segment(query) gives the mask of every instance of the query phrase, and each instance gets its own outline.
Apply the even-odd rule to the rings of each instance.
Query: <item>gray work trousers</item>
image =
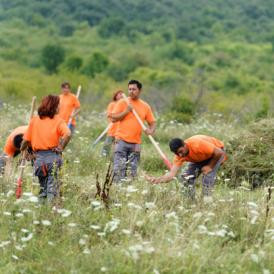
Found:
[[[6,163],[7,159],[7,155],[4,153],[3,152],[0,156],[0,175],[3,175],[4,173]]]
[[[211,160],[212,159],[209,159],[204,161],[195,163],[191,161],[188,165],[187,169],[185,170],[181,176],[181,180],[183,184],[183,191],[186,196],[192,199],[196,198],[195,197],[195,180],[198,178],[202,171],[201,171],[204,166],[208,165]],[[216,164],[212,171],[205,175],[203,175],[202,182],[202,192],[203,196],[210,196],[215,182],[216,176],[216,174],[224,158],[224,156],[222,156]]]
[[[126,142],[122,140],[117,140],[116,145],[115,143],[114,164],[114,182],[118,182],[125,178],[127,174],[127,170],[128,168],[131,176],[131,177],[135,178],[137,175],[137,170],[140,159],[140,144],[130,143]]]
[[[62,164],[61,155],[49,150],[45,151],[40,151],[36,152],[36,159],[34,163],[35,173],[39,180],[40,187],[39,198],[46,198],[51,201],[59,194],[60,188],[60,184],[58,181],[58,172]]]

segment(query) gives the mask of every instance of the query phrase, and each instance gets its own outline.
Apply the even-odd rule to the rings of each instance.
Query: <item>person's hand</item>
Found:
[[[153,129],[148,128],[145,130],[143,131],[147,134],[145,135],[153,135],[154,131]]]
[[[64,149],[60,146],[53,148],[52,151],[57,153],[58,154],[62,154],[63,150]]]
[[[213,169],[209,166],[207,165],[203,167],[202,168],[202,173],[205,175],[211,172],[212,170]]]
[[[128,113],[132,111],[133,107],[131,104],[128,104],[126,111]]]
[[[147,181],[153,184],[157,184],[160,183],[159,178],[151,176],[145,174],[144,176]]]

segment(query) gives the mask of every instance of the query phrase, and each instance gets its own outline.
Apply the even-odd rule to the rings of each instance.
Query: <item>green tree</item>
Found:
[[[107,57],[103,54],[99,52],[95,52],[90,58],[84,68],[83,71],[85,74],[90,76],[94,78],[95,74],[100,73],[106,69],[109,63],[109,61]]]
[[[71,56],[66,60],[65,65],[70,71],[75,71],[80,69],[83,63],[83,61],[81,57],[75,56]]]
[[[65,57],[65,50],[62,46],[58,45],[47,44],[42,50],[41,61],[43,65],[49,73],[56,73],[59,65],[64,61]]]

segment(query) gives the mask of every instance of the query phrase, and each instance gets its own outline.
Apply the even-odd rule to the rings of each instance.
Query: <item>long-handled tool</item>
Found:
[[[97,138],[92,144],[92,148],[93,150],[98,143],[104,136],[108,131],[112,125],[112,123],[109,123],[107,127],[105,129]]]
[[[70,116],[68,123],[68,124],[69,129],[72,123],[72,119],[73,121],[75,109],[74,108]],[[79,85],[77,91],[76,95],[77,99],[79,98],[81,91],[81,85]]]
[[[22,154],[22,160],[20,166],[21,169],[20,170],[19,176],[17,180],[16,197],[18,200],[22,195],[22,193],[23,175],[26,162],[26,152],[25,150]],[[36,98],[35,95],[32,99],[31,109],[29,119],[29,124],[33,116],[35,107]]]
[[[171,169],[172,165],[157,143],[151,135],[148,135],[148,137],[154,146],[157,151],[160,155],[165,164],[168,168],[169,169]],[[133,107],[132,111],[134,115],[144,131],[147,129],[143,122],[134,108]],[[124,95],[126,94],[122,94],[123,97],[129,105],[129,103],[128,98]]]

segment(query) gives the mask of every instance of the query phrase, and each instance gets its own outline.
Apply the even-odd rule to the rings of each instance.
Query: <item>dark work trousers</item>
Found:
[[[131,177],[134,178],[137,176],[137,170],[140,159],[140,144],[130,143],[126,142],[122,140],[117,140],[115,145],[114,162],[114,182],[118,182],[125,178],[127,174],[127,168],[130,173]]]
[[[40,187],[39,198],[46,198],[50,201],[54,199],[59,194],[60,188],[60,184],[58,181],[58,173],[62,164],[61,155],[54,152],[50,150],[40,151],[36,152],[36,159],[34,163],[35,174],[39,179]]]
[[[187,197],[194,199],[195,197],[195,180],[198,178],[202,171],[201,171],[204,166],[208,165],[211,159],[209,159],[204,161],[195,163],[191,162],[189,163],[187,168],[183,173],[181,178],[183,183],[183,190]],[[203,175],[202,182],[202,188],[203,188],[202,192],[203,196],[207,196],[211,195],[211,194],[214,184],[216,178],[216,174],[224,158],[224,156],[222,156],[216,164],[212,171],[205,175]]]

